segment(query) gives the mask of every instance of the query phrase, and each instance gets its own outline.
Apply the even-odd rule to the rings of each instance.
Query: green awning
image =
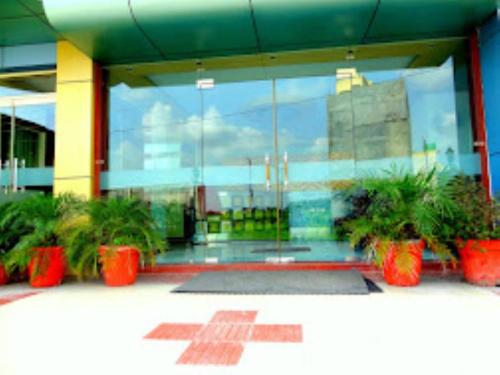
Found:
[[[0,47],[19,45],[45,43],[54,42],[57,37],[57,33],[50,25],[46,17],[41,1],[37,0],[0,0]]]
[[[46,14],[52,26],[64,37],[95,59],[106,64],[112,64],[147,61],[175,60],[298,50],[302,49],[319,48],[466,36],[493,13],[497,7],[496,0],[71,0],[43,0]],[[17,0],[18,3],[37,4],[37,0]],[[2,0],[0,10],[5,7],[3,3],[14,4],[15,0]]]

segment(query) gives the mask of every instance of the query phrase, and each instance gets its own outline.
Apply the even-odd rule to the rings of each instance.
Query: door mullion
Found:
[[[277,113],[276,90],[276,81],[274,78],[272,81],[272,102],[273,114],[272,112],[273,120],[274,144],[274,165],[275,173],[276,195],[276,232],[277,236],[276,239],[278,258],[281,259],[281,213],[280,215],[281,207],[281,191],[279,171],[279,149],[278,132]]]

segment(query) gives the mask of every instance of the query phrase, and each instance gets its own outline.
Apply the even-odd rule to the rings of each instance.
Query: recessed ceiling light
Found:
[[[345,59],[349,61],[355,60],[355,54],[353,50],[348,50],[346,54]]]

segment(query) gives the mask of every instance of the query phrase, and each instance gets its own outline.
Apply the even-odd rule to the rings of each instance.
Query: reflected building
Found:
[[[36,123],[31,121],[16,117],[15,122],[15,130],[14,153],[15,157],[27,168],[42,168],[48,166],[52,166],[54,162],[54,146],[55,136],[54,131]],[[0,137],[0,159],[3,162],[9,160],[11,131],[11,124],[12,118],[10,115],[0,114],[0,122],[1,126]]]
[[[336,94],[328,97],[327,105],[328,115],[328,135],[329,159],[334,160],[353,159],[357,161],[382,159],[389,158],[410,157],[412,153],[411,130],[407,90],[403,79],[388,82],[374,83],[357,73],[356,69],[339,69],[337,73]]]

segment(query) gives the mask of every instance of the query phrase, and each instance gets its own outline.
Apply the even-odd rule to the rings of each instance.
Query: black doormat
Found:
[[[378,286],[375,282],[368,278],[364,277],[364,281],[366,282],[368,289],[370,292],[371,293],[383,293],[383,289]]]
[[[308,247],[284,247],[280,249],[277,248],[273,248],[255,249],[250,252],[253,253],[279,253],[277,252],[283,253],[287,253],[306,252],[310,252],[312,248]]]
[[[368,295],[374,289],[364,278],[361,273],[355,270],[348,271],[242,271],[220,272],[205,272],[200,274],[172,291],[176,293],[203,293],[226,294],[254,294],[287,295]]]

